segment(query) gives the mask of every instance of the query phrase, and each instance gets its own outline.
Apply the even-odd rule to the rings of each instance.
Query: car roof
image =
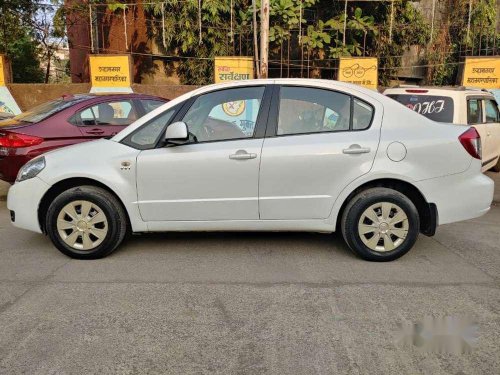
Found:
[[[168,102],[170,100],[159,96],[152,95],[140,93],[83,93],[81,94],[63,94],[60,98],[69,100],[72,99],[76,99],[89,100],[99,98],[142,98],[157,99]]]
[[[428,86],[406,85],[396,86],[397,87],[388,88],[384,90],[384,94],[391,93],[397,93],[420,94],[425,94],[441,92],[442,93],[453,93],[460,94],[460,93],[476,95],[492,96],[492,93],[485,89],[477,88],[473,87],[457,86],[444,86],[442,87]],[[413,92],[407,90],[427,90],[427,92]]]

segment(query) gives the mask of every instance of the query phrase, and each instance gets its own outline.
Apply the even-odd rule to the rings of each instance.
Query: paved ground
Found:
[[[10,185],[2,181],[0,181],[0,201],[6,199],[6,196]]]
[[[421,237],[412,251],[400,260],[386,264],[366,263],[352,256],[339,237],[316,234],[183,234],[141,236],[133,239],[107,259],[96,261],[76,261],[59,254],[44,236],[13,229],[10,225],[4,201],[0,203],[0,374],[57,374],[155,373],[190,374],[194,373],[291,374],[494,374],[500,367],[500,208],[495,205],[489,214],[479,219],[442,227],[435,238]],[[429,353],[395,344],[398,323],[416,322],[430,315],[471,316],[477,321],[479,338],[471,353],[458,355]]]

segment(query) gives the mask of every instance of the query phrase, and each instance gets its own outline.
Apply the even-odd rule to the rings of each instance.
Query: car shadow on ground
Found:
[[[290,252],[301,253],[306,252],[311,254],[318,253],[327,253],[343,258],[356,258],[345,243],[340,234],[307,233],[298,232],[171,232],[164,233],[148,233],[130,236],[115,253],[115,255],[141,253],[164,251],[180,251],[192,253],[196,252],[223,251],[234,253],[251,251],[257,254],[285,253]]]

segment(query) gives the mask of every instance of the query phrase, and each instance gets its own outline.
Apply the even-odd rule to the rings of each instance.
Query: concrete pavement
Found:
[[[0,182],[0,201],[2,200],[6,200],[6,195],[7,197],[8,190],[10,186],[8,183],[1,181]]]
[[[338,235],[285,233],[243,234],[239,233],[146,235],[134,237],[108,258],[95,261],[74,261],[59,253],[45,237],[11,227],[4,201],[0,204],[0,374],[28,373],[33,374],[197,374],[201,373],[290,374],[494,374],[500,367],[500,207],[496,205],[483,218],[441,227],[434,238],[420,237],[415,248],[398,261],[382,264],[365,262],[353,256]],[[394,343],[399,323],[414,323],[429,315],[473,316],[478,324],[478,343],[469,354],[426,353],[414,348],[402,348]]]

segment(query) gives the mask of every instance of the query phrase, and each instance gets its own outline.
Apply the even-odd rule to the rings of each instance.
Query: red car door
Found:
[[[104,101],[85,108],[79,111],[75,116],[81,131],[84,138],[92,139],[96,138],[111,137],[139,118],[138,111],[133,100],[126,99],[118,100]]]

